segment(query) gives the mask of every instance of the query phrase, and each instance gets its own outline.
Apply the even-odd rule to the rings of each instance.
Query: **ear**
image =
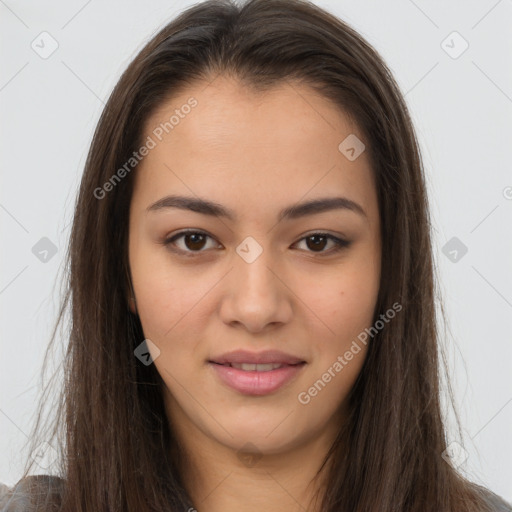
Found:
[[[127,278],[128,290],[126,290],[128,296],[127,297],[129,310],[134,314],[136,315],[138,314],[136,304],[133,287],[132,282],[131,275],[129,271],[127,271],[127,275],[126,276]]]
[[[129,299],[129,307],[130,311],[134,314],[137,314],[136,304],[135,299],[132,295]]]

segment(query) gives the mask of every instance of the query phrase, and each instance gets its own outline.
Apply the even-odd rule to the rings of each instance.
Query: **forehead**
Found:
[[[265,91],[257,92],[233,78],[219,76],[211,82],[197,82],[165,100],[147,121],[144,128],[144,141],[149,137],[154,141],[154,146],[138,165],[136,176],[136,192],[142,193],[147,199],[155,199],[177,188],[181,191],[219,199],[235,192],[239,197],[282,200],[284,196],[298,200],[306,194],[321,188],[321,196],[336,186],[342,193],[358,195],[360,203],[374,200],[373,175],[365,150],[352,162],[340,148],[341,143],[351,137],[363,141],[364,137],[356,125],[333,103],[306,86],[291,82],[283,82]]]
[[[263,91],[255,91],[253,87],[248,87],[235,78],[220,75],[210,82],[196,82],[165,100],[150,117],[146,122],[144,130],[147,136],[160,127],[164,130],[161,136],[165,139],[171,139],[171,134],[179,138],[180,143],[186,142],[210,150],[222,143],[227,144],[246,142],[254,146],[270,143],[278,138],[280,144],[302,142],[307,137],[311,137],[310,142],[303,147],[294,146],[295,151],[314,151],[319,141],[327,136],[326,145],[344,134],[356,133],[361,136],[358,128],[339,107],[306,85],[290,81],[280,82]],[[188,107],[193,101],[194,107]],[[333,149],[337,151],[337,143]]]

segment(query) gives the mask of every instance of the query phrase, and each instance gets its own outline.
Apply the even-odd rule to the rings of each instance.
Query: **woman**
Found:
[[[489,491],[458,474],[457,444],[447,442],[441,414],[433,272],[428,205],[419,149],[407,108],[396,84],[379,55],[348,25],[308,2],[289,0],[252,0],[239,7],[227,1],[204,2],[189,9],[159,32],[130,64],[109,98],[92,142],[77,201],[69,252],[69,290],[60,315],[70,305],[72,324],[59,412],[62,458],[61,477],[25,477],[3,497],[8,511],[30,499],[41,510],[82,511],[356,511],[481,511],[512,510],[510,506]]]

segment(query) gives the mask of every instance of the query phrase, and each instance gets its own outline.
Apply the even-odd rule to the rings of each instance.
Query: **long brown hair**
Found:
[[[404,310],[370,342],[366,361],[350,395],[350,414],[325,460],[327,489],[323,497],[321,511],[408,512],[489,510],[484,502],[483,489],[465,480],[443,457],[447,443],[440,403],[441,362],[438,355],[438,331],[435,306],[436,290],[431,245],[430,221],[421,156],[408,109],[396,83],[379,54],[351,26],[304,0],[250,0],[241,5],[223,0],[202,2],[187,9],[152,38],[126,69],[110,96],[94,134],[78,194],[67,259],[68,283],[57,324],[70,312],[69,341],[64,361],[64,380],[51,435],[62,456],[58,472],[65,480],[61,505],[64,512],[104,512],[185,511],[192,504],[178,472],[180,451],[166,418],[162,391],[164,384],[154,365],[145,366],[133,355],[144,336],[138,317],[128,311],[127,298],[131,296],[128,259],[128,220],[135,168],[98,200],[98,192],[143,142],[143,128],[150,115],[168,98],[196,80],[211,81],[216,75],[230,73],[245,87],[260,91],[282,82],[309,85],[340,108],[361,128],[376,180],[381,221],[382,271],[375,320],[398,300]],[[33,447],[42,440],[33,434]]]

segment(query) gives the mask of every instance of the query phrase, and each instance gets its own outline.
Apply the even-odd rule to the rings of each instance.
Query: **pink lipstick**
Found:
[[[268,351],[257,353],[245,351],[235,351],[214,358],[208,362],[222,382],[233,389],[243,394],[255,396],[260,396],[272,393],[280,388],[293,379],[302,369],[306,363],[303,359],[278,351]]]

